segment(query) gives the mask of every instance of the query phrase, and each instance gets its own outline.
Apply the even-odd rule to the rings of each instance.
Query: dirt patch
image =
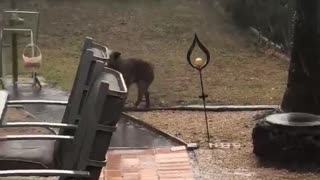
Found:
[[[295,169],[279,168],[262,163],[252,154],[252,145],[251,136],[252,130],[255,124],[254,116],[265,112],[262,111],[250,112],[209,112],[208,116],[210,123],[210,131],[212,135],[212,142],[240,143],[240,148],[236,148],[222,149],[224,148],[209,149],[206,140],[206,135],[204,117],[202,112],[165,111],[164,111],[155,111],[157,112],[137,113],[129,113],[136,116],[160,129],[172,134],[179,136],[184,140],[190,142],[196,142],[200,144],[200,149],[194,151],[193,157],[194,163],[194,168],[198,170],[197,179],[206,180],[249,180],[247,179],[279,180],[286,179],[295,180],[302,179],[311,180],[320,179],[320,172],[313,169],[302,171],[298,164]]]

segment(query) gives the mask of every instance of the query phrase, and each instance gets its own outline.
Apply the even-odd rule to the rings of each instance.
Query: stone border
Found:
[[[228,111],[250,111],[269,110],[275,110],[280,108],[280,106],[276,105],[210,105],[206,107],[208,112],[209,111],[219,112]],[[204,111],[203,105],[189,105],[187,106],[181,106],[165,107],[155,108],[139,109],[135,108],[127,107],[124,108],[124,112],[140,112],[159,111],[166,110],[185,111]]]
[[[132,121],[150,130],[160,134],[173,141],[179,143],[177,144],[181,144],[185,146],[187,150],[192,150],[197,149],[200,147],[195,143],[188,143],[183,140],[161,130],[156,128],[150,124],[147,123],[138,118],[133,116],[126,113],[122,113],[122,115],[123,115],[131,121]]]

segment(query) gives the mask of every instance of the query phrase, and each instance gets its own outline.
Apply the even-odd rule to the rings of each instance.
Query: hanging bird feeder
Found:
[[[40,48],[36,45],[32,43],[28,44],[23,50],[22,59],[23,57],[24,67],[27,69],[31,70],[32,72],[36,72],[40,69],[42,61],[42,54]]]

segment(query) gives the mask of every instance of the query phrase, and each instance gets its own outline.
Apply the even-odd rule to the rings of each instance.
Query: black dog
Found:
[[[145,108],[149,108],[150,106],[149,92],[148,90],[149,86],[150,86],[154,79],[154,67],[152,64],[141,59],[133,58],[125,59],[121,58],[121,53],[116,51],[112,51],[110,55],[110,60],[108,61],[107,66],[118,71],[122,74],[128,89],[134,83],[138,84],[137,85],[138,91],[138,95],[137,100],[135,103],[135,107],[139,107],[138,106],[142,100],[143,96],[145,96],[146,102]]]

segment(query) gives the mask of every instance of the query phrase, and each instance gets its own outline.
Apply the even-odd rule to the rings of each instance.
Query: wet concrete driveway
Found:
[[[178,145],[178,144],[169,140],[163,136],[156,133],[143,127],[128,120],[124,116],[119,120],[117,131],[114,133],[113,138],[111,143],[111,147],[118,147],[143,148],[166,147]],[[18,89],[14,92],[12,85],[7,85],[7,89],[10,94],[10,100],[57,100],[68,101],[68,93],[64,91],[49,86],[43,83],[43,87],[41,91],[32,88],[30,84],[19,84]],[[39,104],[37,105],[24,105],[25,110],[34,115],[38,120],[48,122],[61,122],[64,113],[65,107],[57,105],[49,105]]]

